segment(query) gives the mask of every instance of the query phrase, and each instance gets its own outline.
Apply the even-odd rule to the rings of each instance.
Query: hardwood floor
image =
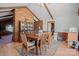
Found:
[[[21,43],[14,42],[12,43],[4,44],[0,45],[0,56],[20,56],[18,52],[16,51],[15,47],[21,45]],[[79,52],[74,49],[69,48],[68,49],[66,44],[67,43],[63,42],[59,45],[59,47],[54,55],[55,56],[79,56]],[[52,53],[52,52],[51,51],[51,53]]]
[[[0,56],[18,56],[19,55],[15,48],[15,46],[22,45],[19,43],[7,43],[9,44],[4,44],[0,45]]]
[[[57,50],[55,54],[55,56],[79,56],[79,51],[75,50],[77,49],[68,48],[66,43],[64,42],[62,42]]]

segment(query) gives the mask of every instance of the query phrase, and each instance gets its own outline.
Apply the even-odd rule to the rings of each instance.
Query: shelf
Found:
[[[21,23],[20,27],[21,25],[21,31],[30,32],[30,31],[34,31],[34,23],[28,22],[24,22],[26,21],[22,22]]]

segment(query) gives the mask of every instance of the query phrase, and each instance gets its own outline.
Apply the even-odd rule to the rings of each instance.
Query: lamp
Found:
[[[13,26],[11,24],[7,24],[9,25],[6,25],[6,31],[8,31],[13,32]]]
[[[38,33],[39,37],[43,32],[43,31],[39,25],[39,29]]]

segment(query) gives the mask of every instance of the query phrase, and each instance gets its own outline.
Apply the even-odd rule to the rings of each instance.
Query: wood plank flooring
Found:
[[[19,55],[15,48],[15,46],[20,45],[20,43],[10,43],[6,44],[1,44],[0,47],[0,56],[18,56]]]
[[[15,47],[21,45],[21,43],[13,42],[12,43],[4,44],[0,45],[0,56],[19,56],[19,54],[16,50]],[[59,46],[55,54],[53,55],[56,56],[79,56],[79,52],[74,49],[68,48],[67,47],[66,43],[64,42],[62,42]],[[52,52],[51,51],[51,53],[52,53]]]
[[[57,50],[55,54],[55,56],[79,56],[79,51],[75,50],[77,49],[68,48],[66,43],[64,42],[62,42]]]

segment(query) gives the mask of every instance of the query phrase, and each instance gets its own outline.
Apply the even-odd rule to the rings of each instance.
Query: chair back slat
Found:
[[[42,41],[46,42],[44,44],[46,44],[46,43],[51,44],[52,41],[52,33],[51,32],[45,32],[45,33],[43,33],[43,35],[41,37],[43,37]],[[44,37],[43,36],[44,36]]]
[[[45,33],[44,33],[40,36],[41,42],[41,44],[44,45],[46,44],[46,40],[47,38]]]
[[[27,41],[26,34],[24,33],[19,34],[21,35],[21,39],[23,43],[23,44],[27,46]]]

